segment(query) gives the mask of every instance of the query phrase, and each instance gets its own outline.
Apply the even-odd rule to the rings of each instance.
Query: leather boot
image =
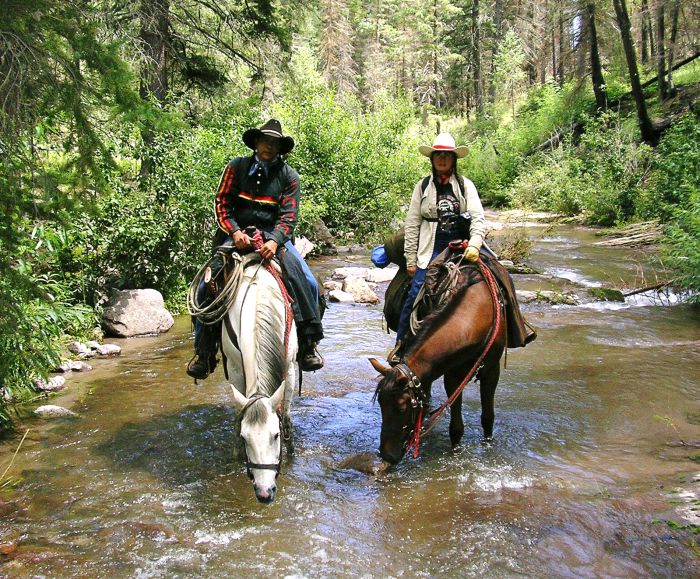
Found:
[[[216,356],[219,345],[219,340],[220,328],[219,324],[212,326],[203,325],[201,322],[196,322],[198,328],[195,333],[195,355],[188,365],[186,370],[187,374],[196,379],[203,380],[215,370],[218,361]]]
[[[187,374],[195,379],[204,380],[214,371],[217,365],[218,361],[215,354],[196,354],[194,358],[189,363],[186,370]]]
[[[314,341],[302,349],[300,357],[300,363],[302,371],[315,371],[321,369],[324,364],[324,360],[316,348],[317,344]]]
[[[395,366],[400,363],[403,357],[404,344],[404,340],[397,340],[397,341],[394,347],[387,355],[387,360],[390,366]]]

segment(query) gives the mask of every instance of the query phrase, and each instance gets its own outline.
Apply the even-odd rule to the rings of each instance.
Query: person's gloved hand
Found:
[[[466,249],[464,253],[464,255],[465,259],[471,262],[475,262],[479,257],[479,250],[475,247],[470,245]]]

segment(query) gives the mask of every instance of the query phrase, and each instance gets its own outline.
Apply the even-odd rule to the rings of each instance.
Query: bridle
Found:
[[[252,469],[269,470],[274,470],[276,479],[280,475],[282,456],[282,445],[280,441],[280,451],[277,463],[255,463],[249,460],[247,453],[247,447],[243,439],[243,449],[245,454],[246,468],[248,479],[254,480]],[[247,409],[261,398],[267,398],[264,395],[257,393],[251,397],[247,403],[242,409],[240,415],[240,419],[242,420]],[[284,422],[282,418],[281,412],[277,411],[276,414],[279,422],[280,434],[283,440],[288,440]]]
[[[420,379],[405,362],[401,362],[393,368],[407,378],[407,384],[399,391],[397,395],[408,393],[410,401],[411,413],[408,424],[403,426],[402,430],[407,430],[411,424],[412,427],[404,441],[404,448],[408,451],[413,447],[414,457],[417,457],[419,448],[423,419],[428,401],[428,397],[424,390]]]

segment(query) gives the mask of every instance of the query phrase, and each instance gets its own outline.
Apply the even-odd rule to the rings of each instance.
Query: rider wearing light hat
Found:
[[[401,359],[414,302],[425,280],[426,272],[430,261],[447,247],[449,242],[458,237],[457,222],[460,215],[468,212],[471,222],[466,259],[476,261],[486,233],[486,225],[483,208],[474,183],[459,174],[457,168],[457,160],[467,155],[467,146],[456,146],[454,138],[448,133],[440,133],[431,145],[420,145],[419,152],[431,160],[432,174],[418,182],[414,188],[404,226],[405,232],[404,251],[408,273],[412,278],[411,286],[400,316],[395,347],[389,355],[389,362],[396,363]]]

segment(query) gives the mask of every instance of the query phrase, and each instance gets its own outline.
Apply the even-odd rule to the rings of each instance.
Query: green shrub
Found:
[[[685,204],[674,208],[672,212],[673,221],[666,230],[667,236],[663,244],[663,253],[669,266],[675,271],[675,285],[688,294],[689,301],[700,304],[700,190],[692,187],[688,192]]]
[[[34,396],[36,392],[34,380],[47,377],[47,373],[60,363],[62,347],[69,336],[92,337],[97,321],[92,308],[73,301],[70,296],[70,289],[60,277],[58,262],[59,252],[68,240],[60,229],[56,230],[42,225],[31,232],[27,230],[22,242],[15,246],[13,255],[6,260],[10,265],[0,277],[0,432],[10,429],[12,424],[9,405],[24,401]]]
[[[649,177],[637,203],[637,211],[640,217],[646,219],[659,218],[664,221],[674,218],[674,207],[686,207],[692,191],[700,189],[700,120],[691,112],[678,119],[662,138],[655,152]]]
[[[376,104],[373,110],[363,112],[357,102],[341,102],[335,94],[319,84],[289,86],[281,103],[277,105],[276,112],[297,141],[297,146],[290,156],[290,163],[300,173],[302,193],[299,232],[308,234],[316,218],[322,218],[333,233],[342,234],[353,231],[361,243],[383,238],[392,226],[392,219],[408,201],[416,182],[430,167],[417,152],[418,137],[410,133],[415,123],[413,105],[406,99],[396,99]]]

